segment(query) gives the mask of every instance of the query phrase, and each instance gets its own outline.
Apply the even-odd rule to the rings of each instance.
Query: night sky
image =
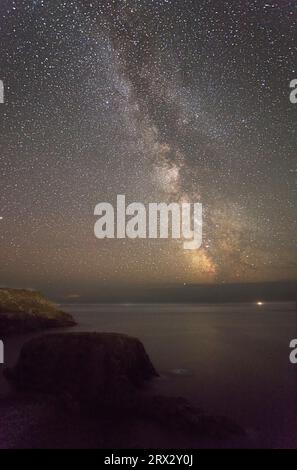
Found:
[[[59,292],[69,298],[78,298],[90,290],[153,285],[290,280],[297,279],[296,240],[296,170],[297,107],[289,101],[290,81],[297,77],[297,0],[238,0],[234,1],[196,0],[131,0],[111,1],[1,0],[0,25],[0,76],[5,86],[5,103],[0,105],[0,161],[1,175],[0,198],[0,284]],[[103,201],[115,203],[117,194],[126,194],[127,202],[165,202],[178,201],[201,202],[204,208],[203,245],[198,251],[184,251],[182,242],[175,240],[97,240],[94,235],[94,209],[96,204]]]

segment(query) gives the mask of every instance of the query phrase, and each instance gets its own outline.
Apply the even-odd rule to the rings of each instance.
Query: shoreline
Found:
[[[295,313],[290,308],[285,315],[280,309],[264,311],[253,306],[253,311],[249,310],[249,317],[264,331],[255,329],[246,330],[245,315],[240,314],[237,304],[231,311],[227,306],[222,312],[219,306],[211,306],[212,315],[200,305],[197,314],[190,309],[184,309],[177,305],[174,316],[178,326],[173,329],[168,320],[173,315],[171,307],[165,306],[161,313],[153,307],[142,310],[140,315],[130,306],[113,309],[96,304],[87,309],[75,307],[72,313],[78,324],[73,328],[50,331],[49,334],[67,331],[118,331],[140,337],[154,363],[162,376],[149,386],[157,393],[179,396],[186,396],[190,401],[206,410],[232,417],[247,428],[252,440],[252,447],[264,445],[268,448],[275,446],[285,447],[292,440],[289,435],[294,427],[293,410],[295,404],[293,393],[295,385],[293,369],[288,367],[289,378],[285,369],[281,369],[281,375],[277,381],[278,374],[271,362],[272,357],[279,360],[279,351],[276,347],[287,330],[290,335],[295,324]],[[249,352],[259,348],[268,332],[273,333],[272,329],[279,321],[281,326],[275,330],[275,339],[277,343],[271,343],[273,357],[269,348],[263,349],[260,360],[250,365],[245,351]],[[32,337],[41,336],[40,332],[8,339],[9,366],[13,364],[17,358],[21,343]],[[202,332],[209,332],[209,327],[221,333],[215,343],[219,349],[217,358],[212,360],[208,350],[208,344]],[[237,328],[245,334],[238,342],[240,355],[233,364],[235,358],[231,355],[236,350],[235,335]],[[211,367],[216,367],[216,360],[222,369],[228,356],[230,361],[225,371],[217,372],[216,380],[212,380]],[[232,376],[237,370],[244,374],[241,382],[233,381]],[[233,325],[232,330],[233,345],[229,347],[228,325]],[[266,401],[272,392],[279,405]],[[173,369],[187,369],[189,373],[172,374]],[[249,394],[245,393],[246,387],[245,382],[248,378],[250,373]],[[287,415],[292,417],[287,422],[284,421]],[[282,388],[282,383],[287,383],[286,389]],[[256,407],[261,400],[261,409]],[[270,377],[268,363],[272,369]],[[192,326],[187,330],[187,323]],[[168,344],[164,343],[165,337]],[[181,363],[179,357],[183,358]]]

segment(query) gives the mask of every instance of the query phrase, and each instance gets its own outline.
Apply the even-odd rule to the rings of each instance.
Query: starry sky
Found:
[[[124,287],[140,288],[144,286],[289,280],[297,279],[296,238],[296,162],[297,106],[289,102],[290,81],[297,77],[297,0],[219,0],[75,0],[1,0],[0,25],[0,76],[5,88],[5,103],[0,105],[0,161],[1,175],[0,198],[0,284],[58,292],[67,298],[78,298],[91,291]],[[94,208],[97,203],[105,201],[115,204],[117,194],[125,194],[128,202],[201,202],[203,206],[203,245],[198,251],[187,251],[180,240],[99,240],[94,237]]]

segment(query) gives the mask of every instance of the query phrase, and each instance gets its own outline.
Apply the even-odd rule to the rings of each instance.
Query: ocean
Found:
[[[168,395],[186,397],[195,405],[210,413],[228,416],[245,428],[254,447],[297,447],[297,365],[290,364],[289,357],[290,352],[289,345],[291,339],[297,338],[296,305],[292,303],[242,304],[103,304],[69,304],[60,306],[72,315],[79,324],[70,331],[106,331],[123,333],[138,337],[143,343],[147,352],[160,375],[151,385],[152,391]],[[40,333],[11,338],[5,341],[5,364],[9,366],[15,362],[22,344],[30,337],[40,334]],[[0,387],[2,396],[10,392],[4,379],[0,377]]]

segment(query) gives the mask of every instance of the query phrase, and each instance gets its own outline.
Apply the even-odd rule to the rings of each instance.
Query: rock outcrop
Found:
[[[24,345],[16,366],[5,371],[5,376],[18,391],[44,394],[46,396],[55,396],[62,409],[72,413],[84,414],[100,420],[105,416],[116,421],[121,417],[130,419],[138,419],[157,423],[167,429],[201,437],[214,438],[221,438],[244,435],[243,430],[229,419],[222,417],[209,416],[193,406],[183,398],[159,396],[144,392],[141,385],[158,375],[139,339],[115,333],[65,333],[48,335],[32,339]]]
[[[28,341],[22,348],[18,362],[15,368],[5,371],[6,377],[20,390],[54,394],[70,398],[86,408],[90,406],[92,410],[118,406],[121,408],[127,406],[135,392],[145,381],[157,375],[155,370],[142,344],[138,339],[115,333],[64,333],[41,336]]]
[[[187,400],[181,397],[170,397],[157,395],[150,397],[146,397],[142,402],[139,415],[147,418],[159,423],[167,428],[202,438],[206,438],[223,439],[232,436],[244,436],[245,432],[241,427],[231,420],[223,416],[216,416],[208,415],[200,409],[194,406]]]
[[[34,291],[22,289],[0,288],[0,337],[3,338],[15,334],[21,334],[32,331],[49,328],[74,326],[75,323],[71,315],[61,311],[52,303],[44,297],[41,293]]]

